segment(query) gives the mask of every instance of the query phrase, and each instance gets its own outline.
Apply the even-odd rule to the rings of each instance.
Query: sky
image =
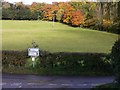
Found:
[[[32,2],[44,2],[52,4],[52,2],[61,2],[72,1],[70,0],[2,0],[5,1],[12,3],[19,2],[23,2],[25,4],[32,4]],[[120,0],[112,0],[114,1],[120,1]],[[97,1],[95,0],[89,0],[92,1]],[[100,1],[104,1],[106,0],[102,0]],[[79,0],[79,1],[80,1],[81,0]],[[83,1],[84,1],[85,0],[83,0]],[[110,0],[110,1],[111,1],[111,0]]]
[[[57,1],[58,2],[62,2],[71,1],[69,0],[3,0],[11,3],[18,2],[23,2],[25,4],[32,4],[32,2],[42,2],[51,3]]]

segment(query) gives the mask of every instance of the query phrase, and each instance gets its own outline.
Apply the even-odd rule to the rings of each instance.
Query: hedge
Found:
[[[52,53],[45,51],[40,51],[40,56],[38,58],[39,62],[40,63],[36,65],[37,69],[43,68],[47,70],[49,69],[50,70],[55,70],[60,71],[62,70],[70,72],[70,73],[75,72],[99,72],[103,73],[101,72],[111,73],[112,71],[111,61],[109,56],[108,54],[100,53],[74,53],[60,52]],[[2,51],[2,62],[3,66],[14,66],[25,67],[25,65],[27,61],[28,58],[31,58],[27,56],[27,51]]]
[[[5,66],[3,65],[7,66],[5,65],[10,66],[24,66],[26,62],[27,54],[27,52],[25,51],[2,51],[2,65]]]
[[[102,72],[106,71],[107,72],[111,72],[111,64],[110,60],[109,55],[102,53],[68,53],[62,52],[54,53],[42,52],[45,53],[40,56],[42,57],[39,57],[41,62],[41,67],[47,68],[51,69],[49,68],[61,68],[67,70],[77,70],[77,69],[81,71],[95,71],[95,72],[97,71]]]
[[[118,38],[118,39],[114,44],[112,48],[111,54],[112,64],[114,69],[115,77],[116,75],[116,80],[120,86],[120,38]]]

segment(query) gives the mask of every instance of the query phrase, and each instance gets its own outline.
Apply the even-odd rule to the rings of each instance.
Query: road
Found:
[[[3,88],[91,88],[96,86],[99,85],[107,83],[110,83],[114,81],[114,77],[110,76],[104,76],[106,77],[100,76],[100,77],[98,76],[94,77],[88,76],[90,77],[86,76],[46,76],[30,75],[19,75],[15,74],[17,75],[13,74],[3,74],[2,77],[2,84],[1,84]]]

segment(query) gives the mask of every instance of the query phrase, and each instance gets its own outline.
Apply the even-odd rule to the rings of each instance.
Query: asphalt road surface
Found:
[[[110,76],[104,76],[106,77],[102,76],[98,77],[99,76],[94,77],[86,76],[88,77],[84,76],[46,76],[30,75],[25,75],[9,74],[3,74],[2,77],[2,84],[1,82],[2,88],[27,88],[25,89],[30,88],[90,88],[100,85],[113,82],[114,81],[114,77]]]

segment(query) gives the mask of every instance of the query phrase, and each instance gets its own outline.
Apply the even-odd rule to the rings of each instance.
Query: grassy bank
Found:
[[[3,19],[2,23],[3,27],[2,41],[3,39],[3,50],[22,50],[26,49],[30,47],[33,40],[39,45],[40,49],[52,52],[92,52],[105,53],[109,53],[114,42],[117,38],[117,35],[109,33],[97,31],[90,30],[88,29],[76,28],[70,27],[66,25],[61,24],[56,22],[54,28],[52,24],[52,22],[34,21],[4,21]]]

